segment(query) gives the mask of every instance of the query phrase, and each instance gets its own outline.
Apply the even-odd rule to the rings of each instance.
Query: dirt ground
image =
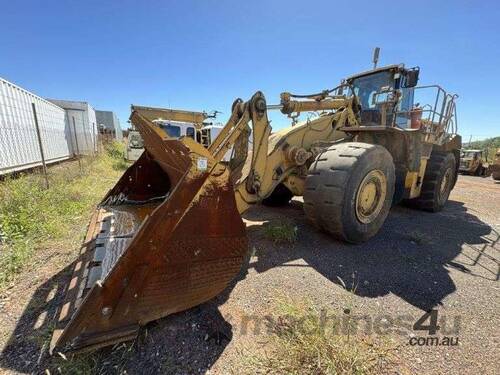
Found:
[[[335,316],[341,317],[347,313],[360,318],[359,334],[389,339],[394,349],[395,373],[442,374],[495,374],[500,363],[499,332],[500,184],[490,179],[461,175],[446,208],[437,215],[394,206],[380,234],[366,244],[353,246],[340,243],[317,231],[308,223],[302,212],[302,203],[299,198],[286,208],[255,207],[244,215],[247,226],[253,256],[239,280],[213,301],[148,325],[135,343],[103,350],[85,359],[82,370],[89,366],[89,373],[116,373],[125,371],[129,374],[178,373],[250,373],[249,358],[263,353],[269,333],[246,323],[259,321],[272,311],[278,298],[306,298]],[[0,296],[0,373],[43,373],[47,367],[56,374],[58,365],[47,356],[47,338],[50,334],[51,321],[64,284],[69,280],[69,266],[75,249],[67,250],[49,250],[38,257],[19,283]],[[290,245],[276,245],[264,237],[264,227],[284,217],[293,221],[297,227],[298,240]],[[432,336],[426,331],[413,329],[413,324],[429,309],[437,309],[440,329]],[[73,373],[76,367],[66,366],[63,359],[58,358],[62,373]],[[459,342],[453,347],[441,343],[450,338]],[[428,337],[438,337],[440,345],[430,345]]]

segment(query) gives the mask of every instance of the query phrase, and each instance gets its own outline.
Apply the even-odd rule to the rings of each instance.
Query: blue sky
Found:
[[[371,1],[200,1],[1,1],[0,44],[0,76],[44,97],[89,101],[95,108],[115,111],[126,128],[130,103],[198,110],[221,110],[220,121],[228,118],[231,104],[236,97],[247,99],[257,90],[263,91],[269,103],[278,103],[280,91],[308,93],[335,86],[342,77],[370,68],[373,46],[382,47],[380,65],[404,62],[408,66],[418,65],[421,69],[420,84],[438,83],[449,91],[459,94],[458,106],[459,128],[464,137],[482,138],[500,134],[500,74],[500,3],[493,1],[421,1],[417,2]],[[286,125],[286,118],[273,115],[274,128]]]

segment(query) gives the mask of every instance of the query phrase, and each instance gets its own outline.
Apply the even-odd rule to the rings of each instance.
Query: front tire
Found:
[[[475,176],[483,176],[484,174],[484,170],[482,166],[483,165],[479,165],[476,169],[476,171],[474,173]]]
[[[382,226],[390,210],[394,193],[395,181],[395,170],[392,156],[383,146],[354,142],[333,145],[319,155],[310,167],[305,183],[304,200],[304,207],[306,215],[317,227],[327,232],[336,238],[353,243],[361,243],[374,236]]]

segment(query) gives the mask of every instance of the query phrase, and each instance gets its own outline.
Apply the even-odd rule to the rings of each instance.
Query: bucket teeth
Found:
[[[240,270],[247,247],[245,228],[236,206],[233,188],[229,179],[229,173],[224,166],[216,163],[207,150],[190,139],[180,141],[168,139],[159,134],[145,119],[132,116],[144,139],[146,151],[137,162],[128,169],[117,184],[107,195],[93,216],[79,257],[75,263],[73,277],[68,285],[66,298],[60,309],[59,319],[51,344],[51,350],[87,350],[134,338],[140,326],[152,320],[193,307],[214,297],[222,291]]]

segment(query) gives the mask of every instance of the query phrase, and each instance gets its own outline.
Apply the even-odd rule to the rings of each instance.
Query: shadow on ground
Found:
[[[414,306],[424,310],[428,310],[440,304],[445,297],[457,290],[449,274],[450,267],[474,276],[497,281],[499,277],[499,234],[490,226],[468,211],[460,202],[450,201],[441,213],[430,213],[412,210],[404,207],[394,207],[380,233],[368,242],[360,245],[350,245],[335,241],[323,233],[311,229],[302,212],[302,202],[293,200],[289,207],[277,209],[265,218],[270,222],[285,217],[291,218],[298,227],[299,241],[288,248],[275,251],[267,246],[259,246],[259,240],[255,241],[257,259],[250,264],[257,272],[263,272],[276,267],[294,267],[288,263],[300,258],[335,284],[340,284],[339,278],[358,296],[374,298],[392,293]],[[263,220],[261,215],[251,211],[244,217],[249,220]],[[455,260],[460,253],[462,261]]]
[[[363,245],[348,245],[335,241],[311,227],[302,214],[302,202],[294,201],[288,207],[273,209],[255,207],[244,215],[247,220],[271,222],[286,217],[295,222],[298,227],[298,242],[277,252],[270,241],[262,238],[262,226],[249,224],[248,230],[252,247],[257,248],[251,263],[247,261],[241,274],[221,295],[209,302],[195,308],[159,320],[145,327],[135,342],[100,350],[89,355],[82,355],[71,361],[66,361],[58,356],[49,357],[47,352],[57,304],[63,299],[63,290],[70,276],[70,265],[37,288],[1,355],[0,364],[2,368],[25,373],[43,373],[47,368],[53,373],[74,373],[77,368],[80,373],[105,374],[122,372],[125,368],[129,374],[201,373],[212,367],[232,339],[232,326],[220,313],[219,308],[229,297],[235,284],[246,277],[248,266],[260,273],[278,267],[292,267],[291,261],[301,259],[332,282],[332,287],[338,287],[341,278],[350,287],[356,285],[354,292],[360,296],[374,298],[392,293],[414,306],[426,310],[440,304],[445,297],[454,292],[456,288],[449,274],[451,268],[478,277],[494,280],[499,278],[498,246],[500,237],[497,232],[468,211],[462,203],[451,201],[443,212],[437,214],[419,213],[403,207],[394,207],[380,235]]]
[[[80,354],[66,360],[60,355],[49,356],[48,349],[56,318],[58,304],[64,299],[65,288],[71,277],[71,264],[37,288],[2,353],[0,357],[0,368],[22,373],[43,374],[47,368],[51,373],[74,374],[115,374],[120,373],[135,374],[183,374],[204,373],[214,364],[232,338],[232,325],[224,319],[217,307],[226,302],[235,285],[246,277],[249,259],[247,258],[239,275],[225,291],[211,301],[181,313],[175,314],[151,323],[142,329],[138,338],[133,343],[125,343],[108,348],[104,348],[89,354]]]

